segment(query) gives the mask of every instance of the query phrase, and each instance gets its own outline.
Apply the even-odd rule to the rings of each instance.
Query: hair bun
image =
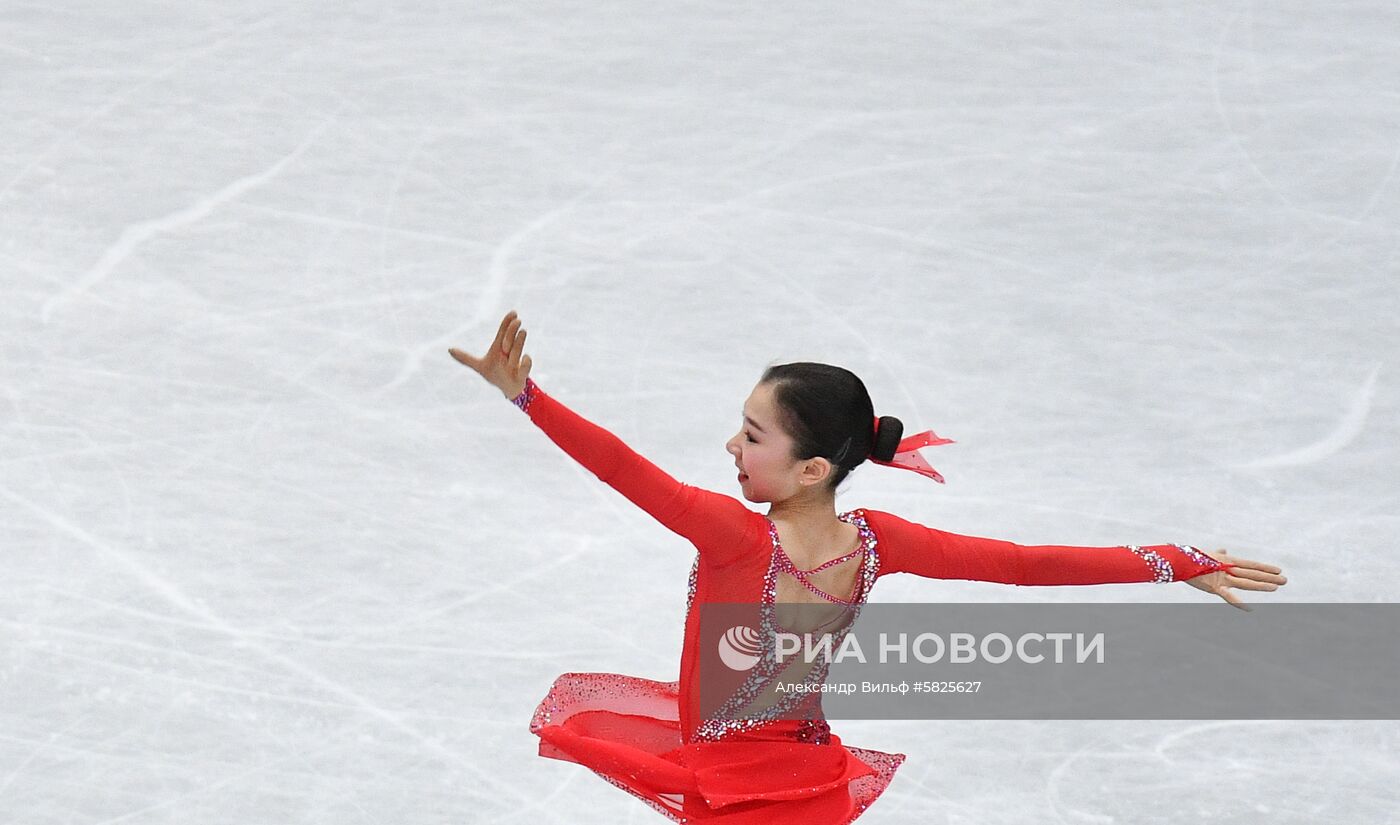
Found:
[[[894,458],[899,444],[903,436],[903,424],[897,417],[889,416],[880,416],[876,438],[871,450],[870,457],[877,460],[888,462]]]

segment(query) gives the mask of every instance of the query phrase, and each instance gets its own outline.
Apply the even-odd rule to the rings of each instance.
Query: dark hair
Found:
[[[794,441],[793,458],[799,461],[822,456],[832,462],[834,469],[828,485],[832,490],[843,481],[850,471],[870,457],[885,461],[892,460],[903,434],[903,423],[894,416],[881,416],[876,440],[873,405],[866,387],[859,377],[843,367],[811,362],[796,362],[767,367],[760,380],[760,384],[771,384],[780,415],[780,424]]]

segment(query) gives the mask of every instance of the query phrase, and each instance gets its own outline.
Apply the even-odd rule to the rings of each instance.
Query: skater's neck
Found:
[[[767,515],[770,520],[784,524],[792,537],[804,541],[820,542],[840,534],[844,528],[836,513],[833,495],[815,495],[806,497],[795,496],[780,502],[773,502]]]

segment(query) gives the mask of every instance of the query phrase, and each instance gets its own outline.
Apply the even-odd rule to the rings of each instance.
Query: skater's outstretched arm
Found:
[[[747,540],[747,532],[755,527],[754,513],[736,499],[679,482],[632,449],[611,432],[587,420],[544,392],[528,375],[533,361],[523,351],[526,333],[513,309],[502,321],[488,355],[478,357],[452,347],[448,352],[458,361],[474,369],[525,412],[563,450],[598,477],[671,530],[689,539],[701,551],[722,556],[742,548]]]
[[[990,581],[1018,585],[1079,585],[1113,583],[1187,581],[1198,588],[1215,594],[1234,606],[1248,610],[1228,588],[1273,591],[1287,582],[1277,566],[1233,557],[1221,550],[1212,555],[1189,545],[1171,544],[1091,547],[1050,545],[1021,545],[1008,541],[950,533],[880,512],[882,573],[905,572],[932,578]]]

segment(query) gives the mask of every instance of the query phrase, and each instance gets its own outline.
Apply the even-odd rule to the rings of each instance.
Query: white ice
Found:
[[[838,362],[864,377],[879,412],[957,440],[927,453],[949,484],[873,467],[852,476],[837,506],[882,508],[950,530],[1041,544],[1195,543],[1281,564],[1291,583],[1252,602],[1394,602],[1400,540],[1400,17],[1393,3],[509,3],[11,3],[0,10],[0,823],[644,823],[662,818],[580,766],[538,758],[527,719],[555,675],[576,669],[675,678],[691,548],[570,461],[495,390],[446,355],[449,345],[481,352],[508,308],[522,312],[539,385],[685,481],[739,496],[725,442],[762,367],[791,359]],[[1400,811],[1400,723],[1359,721],[837,722],[847,743],[910,755],[891,787],[861,823],[1382,823]],[[1045,588],[889,576],[875,601],[1207,601],[1185,584]]]

